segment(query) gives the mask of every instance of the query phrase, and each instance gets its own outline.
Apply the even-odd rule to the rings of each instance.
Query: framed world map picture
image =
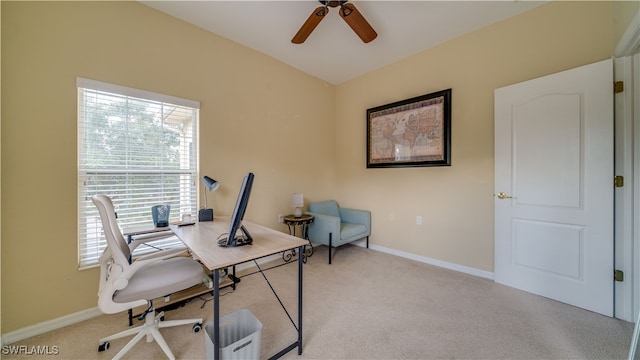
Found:
[[[451,128],[451,89],[440,91],[372,108],[367,110],[367,168],[400,167],[438,166],[450,166]]]

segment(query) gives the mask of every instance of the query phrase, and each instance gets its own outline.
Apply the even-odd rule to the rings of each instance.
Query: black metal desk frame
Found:
[[[293,324],[297,331],[298,335],[297,340],[269,358],[269,360],[276,359],[281,357],[297,347],[298,349],[298,356],[302,354],[302,316],[303,267],[303,256],[298,256],[298,314],[297,325]],[[213,308],[214,324],[215,331],[213,340],[214,344],[214,360],[220,360],[220,327],[219,323],[220,319],[219,308],[219,303],[220,299],[219,292],[219,273],[220,269],[213,269],[213,280],[214,304]],[[304,246],[299,246],[298,249],[299,254],[303,254]],[[282,307],[288,315],[288,312],[282,303],[280,303]],[[258,260],[259,258],[252,260],[253,261]],[[276,298],[280,301],[276,294]],[[233,265],[239,265],[240,263]],[[269,270],[269,268],[264,270]],[[275,295],[275,290],[273,290]]]

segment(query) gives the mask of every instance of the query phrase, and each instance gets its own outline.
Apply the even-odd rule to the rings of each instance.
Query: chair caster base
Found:
[[[202,328],[202,323],[197,323],[193,325],[192,330],[193,333],[198,333]]]
[[[110,347],[110,343],[107,341],[99,345],[98,348],[98,352],[102,352],[109,349]]]

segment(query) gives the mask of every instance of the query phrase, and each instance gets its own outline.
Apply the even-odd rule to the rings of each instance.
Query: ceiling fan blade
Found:
[[[320,22],[324,18],[328,12],[328,8],[325,6],[321,6],[316,8],[313,12],[301,27],[292,39],[291,42],[295,44],[300,44],[304,42]]]
[[[373,40],[377,37],[377,33],[375,31],[363,16],[352,3],[347,3],[343,5],[339,11],[340,15],[344,20],[361,39],[365,44]]]

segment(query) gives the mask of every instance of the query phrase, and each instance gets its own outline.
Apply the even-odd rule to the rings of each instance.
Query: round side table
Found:
[[[296,230],[299,226],[300,230],[300,237],[301,237],[309,241],[309,247],[305,246],[304,253],[302,254],[303,258],[303,262],[306,263],[307,257],[312,256],[313,252],[313,247],[311,243],[308,238],[308,225],[313,223],[314,219],[313,215],[304,214],[299,217],[295,217],[294,215],[287,215],[283,217],[283,223],[288,226],[289,234],[293,236],[297,236],[297,231]],[[288,263],[296,253],[296,249],[292,249],[290,253],[285,251],[283,254],[283,260]]]

